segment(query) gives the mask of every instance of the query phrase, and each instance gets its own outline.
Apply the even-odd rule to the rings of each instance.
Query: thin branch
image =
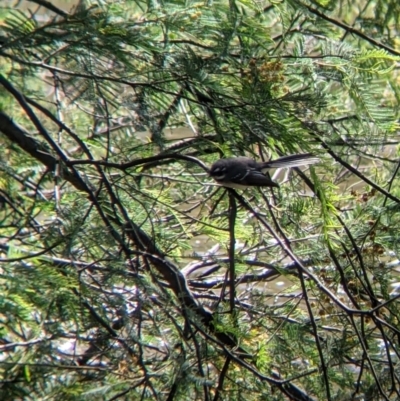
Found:
[[[300,1],[296,1],[296,3],[307,9],[311,13],[343,29],[347,32],[351,33],[365,40],[374,46],[385,50],[389,53],[400,57],[400,52],[399,52],[392,48],[376,40],[351,26],[344,23],[326,15],[326,14]]]
[[[237,209],[236,200],[233,192],[230,188],[228,191],[229,195],[229,234],[230,238],[229,249],[229,274],[228,278],[229,282],[229,290],[230,308],[230,312],[233,313],[235,308],[236,289],[235,284],[236,279],[235,266],[235,261],[236,257],[235,250],[235,246],[236,242],[235,237],[235,226],[237,214]]]
[[[67,18],[70,14],[64,11],[57,7],[53,4],[45,0],[27,0],[30,2],[35,3],[57,14],[63,17]]]

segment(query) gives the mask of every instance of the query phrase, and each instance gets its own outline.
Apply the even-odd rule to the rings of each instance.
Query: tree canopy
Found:
[[[29,0],[1,2],[0,8],[0,236],[0,399],[21,400],[394,400],[400,398],[398,276],[400,185],[398,177],[399,109],[400,3],[394,0],[324,1],[291,0],[267,1],[240,0],[192,1],[82,1],[74,3]],[[264,160],[297,153],[314,153],[321,161],[311,167],[271,172],[279,188],[232,190],[217,185],[208,174],[210,165],[221,157],[244,156]]]

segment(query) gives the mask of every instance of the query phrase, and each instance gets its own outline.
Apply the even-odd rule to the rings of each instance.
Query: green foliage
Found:
[[[85,1],[65,12],[51,2],[27,1],[0,7],[0,265],[1,399],[130,400],[197,399],[304,400],[399,399],[398,367],[398,276],[400,187],[398,181],[399,78],[398,1],[347,2],[284,0],[263,4],[252,0],[203,2],[170,0],[145,2],[138,1]],[[281,188],[227,192],[215,184],[197,159],[208,166],[222,156],[246,155],[261,159],[311,151],[322,160],[310,169],[270,172]]]

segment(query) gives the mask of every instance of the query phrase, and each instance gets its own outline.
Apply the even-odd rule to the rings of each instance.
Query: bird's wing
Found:
[[[262,171],[254,170],[248,170],[248,173],[243,181],[249,186],[255,186],[276,187],[280,187],[277,183],[272,180],[268,174],[266,175],[261,172]]]

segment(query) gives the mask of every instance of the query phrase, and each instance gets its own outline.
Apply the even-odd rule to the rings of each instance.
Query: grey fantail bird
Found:
[[[209,174],[218,184],[229,188],[244,189],[250,186],[263,187],[280,187],[277,183],[273,181],[267,173],[269,169],[280,168],[285,168],[298,167],[318,163],[320,159],[310,153],[301,154],[285,156],[277,159],[266,162],[259,162],[247,157],[233,157],[218,160],[212,165]]]

